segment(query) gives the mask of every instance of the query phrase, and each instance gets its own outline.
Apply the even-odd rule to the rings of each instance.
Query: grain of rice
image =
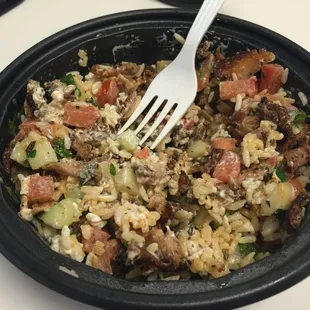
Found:
[[[241,109],[242,105],[242,98],[241,94],[238,94],[236,97],[235,111],[239,111]]]
[[[281,82],[284,84],[286,84],[287,80],[288,80],[289,70],[287,67],[283,72],[281,79]]]
[[[232,73],[232,77],[233,81],[237,81],[238,79],[237,75],[235,74],[237,73]]]
[[[211,102],[214,96],[215,92],[213,91],[209,94],[208,99],[208,103],[212,103]]]
[[[184,37],[177,33],[174,33],[174,37],[177,41],[183,45],[184,45],[185,41]]]
[[[300,99],[303,106],[306,106],[308,103],[308,99],[304,93],[302,92],[298,92],[299,99]]]

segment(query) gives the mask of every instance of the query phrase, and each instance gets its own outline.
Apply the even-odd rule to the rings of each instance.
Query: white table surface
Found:
[[[0,72],[12,61],[23,52],[42,39],[64,28],[88,19],[117,12],[138,9],[156,8],[169,6],[153,0],[25,0],[22,4],[6,14],[0,17]],[[310,10],[310,0],[227,0],[220,12],[242,18],[262,25],[286,36],[310,51],[310,38],[308,33],[310,24],[309,14]],[[0,255],[0,310],[52,310],[56,309],[75,310],[95,310],[96,308],[79,303],[52,291],[36,282],[25,275]],[[310,277],[293,287],[277,295],[265,300],[243,308],[241,310],[267,310],[271,309],[292,310],[303,310],[310,309],[310,296],[309,291]]]

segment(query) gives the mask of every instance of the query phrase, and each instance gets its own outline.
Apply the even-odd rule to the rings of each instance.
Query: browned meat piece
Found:
[[[292,129],[290,117],[286,108],[282,106],[277,104],[271,103],[265,100],[265,101],[259,103],[256,110],[258,117],[262,119],[262,120],[266,120],[271,121],[277,125],[277,129],[289,135],[292,135]]]
[[[310,202],[310,193],[306,192],[301,192],[295,200],[293,204],[290,208],[288,212],[288,220],[290,225],[295,229],[296,229],[300,226],[303,216],[303,209],[308,207]]]
[[[234,56],[230,58],[219,60],[216,65],[215,74],[216,77],[222,80],[225,79],[232,80],[232,73],[235,73],[239,79],[246,79],[252,76],[256,73],[261,69],[262,64],[267,63],[274,61],[275,57],[273,53],[263,50],[253,50],[239,53]]]
[[[167,151],[168,158],[167,165],[167,169],[173,171],[177,162],[179,159],[181,152],[176,149],[172,148],[168,148]]]
[[[195,127],[195,132],[193,136],[193,140],[206,140],[207,136],[207,134],[209,127],[209,121],[203,120],[202,118],[202,120],[198,122],[198,123]]]
[[[287,139],[282,143],[278,145],[278,148],[280,152],[285,152],[286,150],[293,149],[306,144],[309,144],[310,140],[310,126],[307,124],[306,123],[304,127],[299,134],[295,135],[294,134],[287,137]]]
[[[190,180],[186,173],[183,171],[181,171],[178,182],[179,188],[179,192],[182,194],[186,193],[189,189],[191,184]]]
[[[72,143],[72,149],[77,152],[77,156],[78,156],[84,160],[88,161],[93,159],[94,157],[94,155],[92,151],[93,149],[92,145],[88,143],[77,141],[79,140],[77,140]]]
[[[96,65],[92,66],[91,71],[91,72],[97,76],[102,79],[105,79],[118,76],[120,74],[121,74],[127,77],[132,77],[136,76],[140,69],[139,65],[138,65],[134,63],[123,63],[118,67],[112,67],[108,66]]]
[[[153,185],[156,183],[156,174],[152,169],[147,166],[143,165],[133,164],[132,167],[133,171],[134,171],[137,178],[137,180],[140,184],[144,184]]]
[[[234,138],[241,139],[248,133],[252,132],[259,128],[260,123],[259,119],[255,116],[246,116],[243,120],[239,122],[235,122],[235,127],[230,128],[229,132],[231,132],[231,133]]]
[[[121,74],[119,74],[115,79],[118,88],[120,92],[123,92],[127,94],[131,94],[133,92],[137,89],[137,83],[133,80],[126,77]]]
[[[162,230],[155,228],[153,228],[149,233],[147,237],[146,238],[147,243],[149,244],[153,243],[157,243],[160,253],[160,257],[162,261],[168,265],[171,270],[175,269],[180,265],[181,261],[181,253],[180,255],[181,250],[180,245],[178,239],[174,236],[170,235],[167,231],[166,235]]]
[[[104,272],[112,274],[111,261],[116,257],[120,250],[120,245],[118,241],[114,239],[108,240],[111,237],[108,233],[95,227],[92,228],[91,236],[88,240],[82,237],[83,249],[85,252],[94,254],[91,256],[90,263],[92,267],[100,269]]]
[[[73,142],[76,141],[82,143],[88,143],[94,146],[98,146],[108,137],[112,137],[111,131],[109,127],[105,125],[99,124],[101,125],[96,125],[93,127],[89,129],[84,129],[83,131],[79,130],[75,130],[70,136],[70,137]]]
[[[139,95],[143,95],[155,77],[156,77],[157,73],[156,69],[152,66],[146,66],[142,75],[141,78],[140,84],[138,90]]]
[[[124,104],[125,107],[123,112],[122,114],[122,118],[126,120],[127,119],[128,119],[139,105],[141,101],[141,96],[139,96],[138,97],[137,92],[133,92],[133,93],[129,95]]]
[[[304,165],[305,165],[309,162],[310,158],[310,145],[305,145],[298,148],[286,151],[284,154],[284,156],[288,170],[293,173],[297,171],[297,169]]]
[[[233,199],[243,199],[246,195],[246,190],[242,187],[238,186],[238,187],[234,185],[235,186],[231,186],[231,184],[218,184],[217,187],[220,192],[222,192],[222,190],[225,194],[225,197],[229,197]]]
[[[54,171],[63,176],[69,176],[78,177],[80,174],[84,169],[85,168],[83,163],[81,162],[76,161],[72,159],[73,160],[65,160],[52,164],[50,164],[43,169],[47,170]]]
[[[201,166],[201,172],[204,173],[213,174],[214,170],[216,166],[219,162],[223,154],[223,152],[224,151],[220,150],[213,149],[209,155],[201,158],[200,160]]]
[[[210,49],[212,43],[210,41],[206,41],[202,43],[201,43],[198,48],[197,51],[196,55],[198,59],[205,59],[210,53],[209,49]]]

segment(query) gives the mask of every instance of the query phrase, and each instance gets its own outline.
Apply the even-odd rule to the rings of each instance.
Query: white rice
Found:
[[[237,73],[232,73],[232,77],[233,81],[237,81],[238,79],[237,75],[235,74]]]
[[[286,83],[288,79],[289,70],[290,69],[286,68],[283,73],[281,78],[281,82],[284,84],[286,84]]]
[[[178,33],[174,33],[174,37],[177,41],[183,45],[184,45],[185,41],[184,37],[183,37],[179,34]]]
[[[241,94],[238,94],[236,97],[235,111],[239,111],[241,109],[242,103],[242,98]]]
[[[215,92],[213,91],[209,94],[208,99],[208,103],[212,103],[211,102],[214,96]]]
[[[303,106],[306,106],[308,103],[308,99],[304,93],[302,92],[298,92],[299,99],[300,99]]]

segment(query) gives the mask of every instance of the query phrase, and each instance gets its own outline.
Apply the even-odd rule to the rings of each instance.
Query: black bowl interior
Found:
[[[0,240],[1,252],[20,269],[38,281],[51,288],[72,298],[104,308],[130,309],[167,307],[174,308],[188,308],[194,306],[199,308],[218,309],[238,307],[265,298],[287,288],[309,275],[310,265],[308,258],[310,254],[310,227],[308,214],[298,234],[294,235],[281,250],[257,263],[251,265],[220,279],[171,282],[150,282],[144,283],[127,281],[110,276],[60,255],[50,250],[33,231],[31,227],[17,216],[17,205],[8,193],[6,186],[2,184],[0,194]],[[173,59],[181,47],[172,35],[175,31],[185,36],[195,16],[193,12],[170,10],[150,10],[118,14],[93,20],[74,26],[54,35],[40,43],[21,56],[0,74],[0,105],[1,109],[0,122],[0,150],[1,154],[12,137],[8,133],[8,122],[22,106],[26,92],[26,83],[29,78],[35,79],[42,82],[63,76],[66,72],[76,70],[83,71],[77,64],[78,58],[77,53],[80,48],[87,50],[89,55],[89,64],[128,61],[152,64],[158,60]],[[290,69],[290,73],[288,86],[295,95],[299,90],[310,96],[310,56],[305,50],[286,39],[264,28],[230,17],[219,15],[205,38],[222,47],[227,56],[242,50],[254,48],[265,48],[278,54],[277,61]],[[59,265],[77,271],[79,278],[72,277],[59,270]]]

